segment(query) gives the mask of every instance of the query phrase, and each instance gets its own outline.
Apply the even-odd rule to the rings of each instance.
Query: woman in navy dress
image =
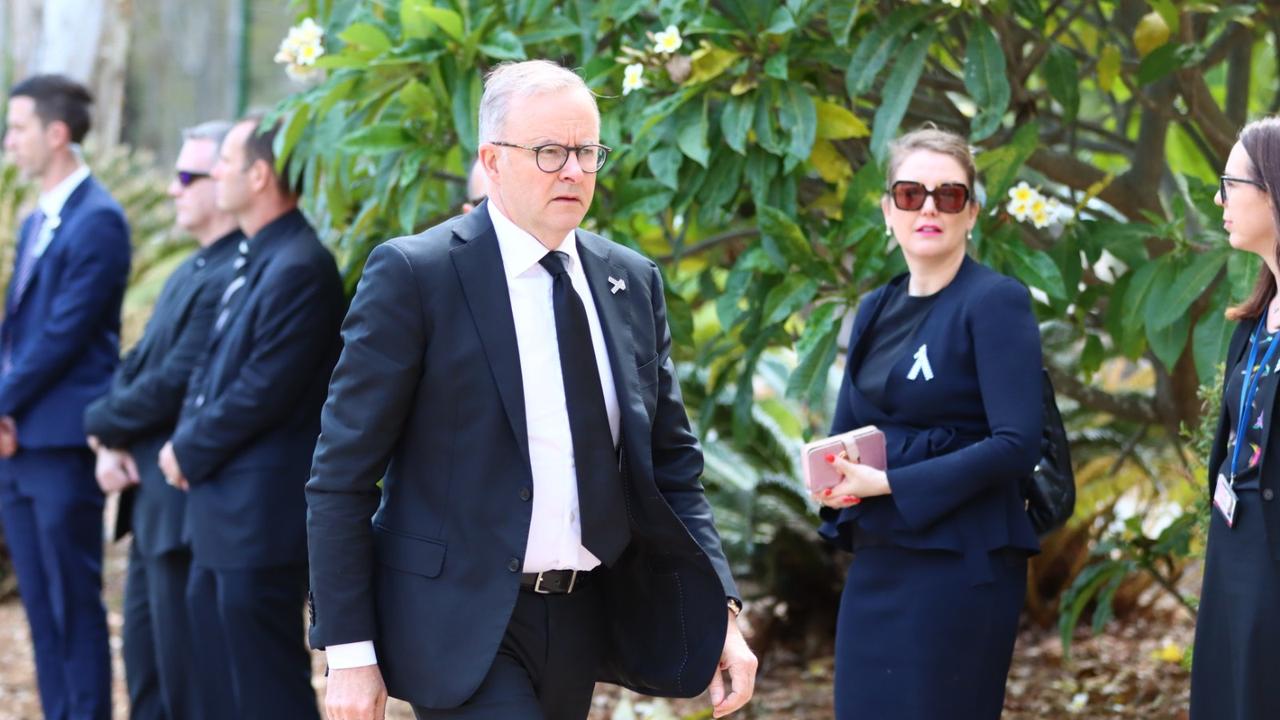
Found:
[[[901,246],[909,271],[866,296],[857,310],[832,433],[874,424],[887,435],[888,472],[835,458],[845,480],[816,499],[824,505],[822,534],[854,554],[836,623],[835,707],[838,720],[990,720],[1001,715],[1006,679],[1025,593],[1027,557],[1039,549],[1019,488],[1039,460],[1042,425],[1040,336],[1026,287],[966,256],[966,241],[980,211],[973,195],[975,167],[966,141],[951,133],[928,127],[903,136],[891,148],[887,191],[881,204],[888,229]]]
[[[1244,303],[1228,310],[1227,317],[1237,323],[1228,351],[1218,428],[1208,463],[1207,483],[1212,505],[1201,598],[1198,612],[1191,682],[1191,720],[1270,720],[1280,717],[1280,686],[1273,674],[1280,663],[1280,517],[1276,500],[1280,462],[1268,462],[1275,432],[1274,408],[1280,359],[1276,338],[1280,325],[1280,301],[1276,293],[1278,235],[1276,213],[1280,198],[1280,118],[1268,118],[1245,126],[1229,155],[1214,201],[1221,207],[1231,248],[1261,256],[1263,263],[1253,293]]]

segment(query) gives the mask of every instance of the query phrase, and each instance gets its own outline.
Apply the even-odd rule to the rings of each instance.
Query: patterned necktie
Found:
[[[221,296],[218,315],[215,322],[215,334],[223,331],[230,318],[237,309],[245,294],[241,291],[247,282],[247,271],[249,256],[249,239],[241,239],[238,246],[238,257],[233,261],[234,274],[232,279]]]
[[[19,259],[13,276],[14,294],[15,299],[21,297],[31,279],[38,256],[36,250],[39,243],[46,217],[42,210],[37,209],[33,215],[26,238],[23,244],[23,252]]]
[[[597,363],[584,304],[574,287],[567,271],[568,255],[554,250],[538,261],[553,277],[553,301],[557,341],[571,433],[578,492],[583,545],[606,565],[612,564],[622,553],[631,538],[617,456],[614,447]]]

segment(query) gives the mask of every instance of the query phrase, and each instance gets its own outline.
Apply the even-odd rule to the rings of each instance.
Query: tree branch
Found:
[[[757,227],[747,227],[732,230],[712,236],[680,251],[655,258],[658,262],[665,263],[700,253],[724,243],[760,235]]]
[[[1117,418],[1143,424],[1162,424],[1151,402],[1144,397],[1136,394],[1112,394],[1090,385],[1085,384],[1076,374],[1059,368],[1050,363],[1046,363],[1046,368],[1056,391],[1075,400],[1089,409],[1107,413]]]

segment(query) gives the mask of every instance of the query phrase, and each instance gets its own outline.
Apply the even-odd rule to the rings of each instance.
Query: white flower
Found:
[[[658,33],[654,37],[655,43],[654,52],[664,54],[669,54],[678,50],[682,45],[682,39],[678,28],[674,25],[669,25],[666,30]]]
[[[959,8],[962,4],[962,0],[942,0],[944,3],[953,7]]]
[[[282,41],[274,58],[274,62],[285,65],[286,73],[294,82],[305,83],[313,81],[323,76],[323,71],[314,67],[315,62],[326,53],[323,44],[324,30],[312,18],[305,18],[296,26],[292,27]]]
[[[1047,227],[1050,223],[1050,217],[1048,211],[1048,206],[1045,198],[1037,193],[1037,195],[1028,206],[1028,210],[1032,221],[1035,227],[1042,229]]]
[[[1022,203],[1029,203],[1038,192],[1030,187],[1025,181],[1021,181],[1015,186],[1009,190],[1009,197],[1013,200]]]
[[[1027,218],[1029,214],[1029,202],[1017,200],[1012,200],[1006,207],[1007,211],[1019,222],[1024,222]]]
[[[307,66],[294,63],[286,65],[285,70],[288,77],[295,82],[301,84],[307,84],[322,79],[324,75],[324,70],[311,66]]]
[[[644,87],[643,74],[644,65],[637,63],[627,65],[624,71],[623,94],[627,96],[631,91],[640,89]]]
[[[298,51],[296,60],[297,64],[308,66],[314,65],[315,61],[325,52],[323,47],[317,43],[309,43],[301,46]]]

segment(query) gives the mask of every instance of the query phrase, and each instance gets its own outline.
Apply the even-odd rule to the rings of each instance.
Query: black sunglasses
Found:
[[[942,183],[932,190],[927,190],[923,184],[915,181],[896,181],[889,190],[895,206],[900,210],[909,211],[920,211],[928,197],[933,196],[936,209],[940,212],[950,214],[960,213],[968,203],[970,196],[969,187],[960,183]]]
[[[179,184],[185,188],[190,186],[198,180],[210,177],[209,173],[190,171],[184,171],[180,170],[175,173]]]
[[[1219,176],[1219,191],[1220,197],[1223,203],[1227,202],[1228,192],[1227,194],[1228,183],[1242,183],[1254,186],[1264,191],[1267,189],[1265,184],[1248,178],[1239,177],[1224,175]]]

